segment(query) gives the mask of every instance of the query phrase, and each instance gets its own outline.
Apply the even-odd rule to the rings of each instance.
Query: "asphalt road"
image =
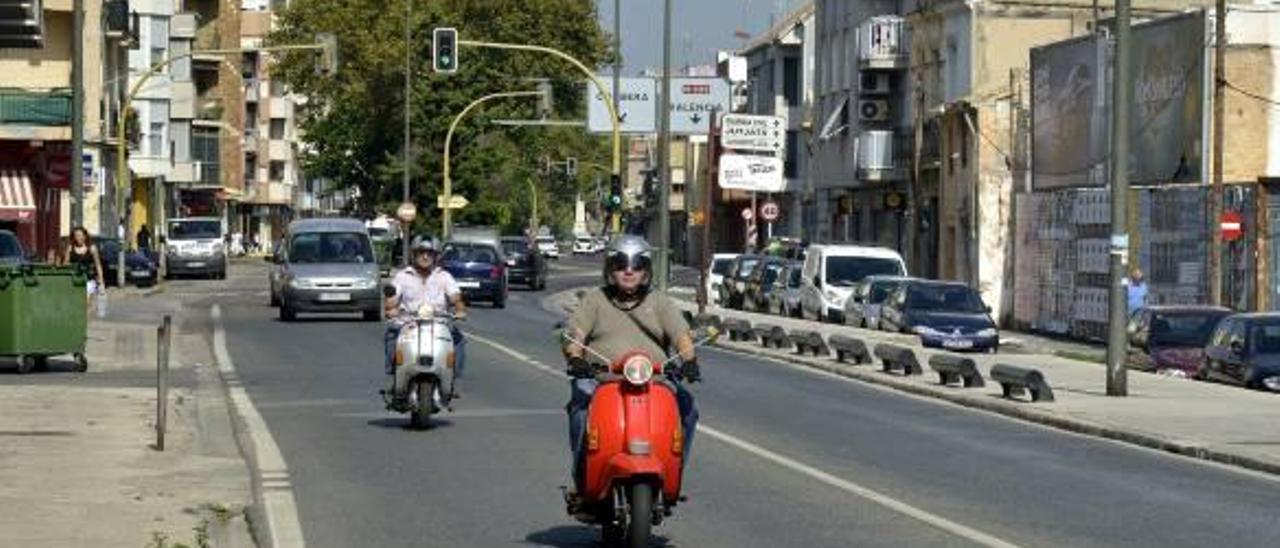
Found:
[[[1027,546],[1280,546],[1280,482],[1261,476],[1031,425],[930,400],[925,400],[786,365],[708,349],[701,357],[707,382],[693,387],[702,417],[685,486],[690,499],[659,530],[659,545],[697,547],[1022,545]],[[549,292],[514,291],[505,311],[478,305],[464,329],[473,334],[463,400],[429,432],[407,431],[405,417],[385,412],[377,392],[386,383],[381,371],[381,324],[360,323],[355,317],[317,318],[281,324],[267,302],[264,264],[238,263],[227,282],[182,281],[172,284],[168,292],[201,307],[221,305],[231,354],[247,390],[272,431],[288,463],[306,539],[310,546],[596,546],[596,533],[565,516],[558,487],[568,484],[568,451],[563,407],[568,395],[551,329],[558,317],[540,307],[540,299],[557,290],[599,281],[596,260],[567,258],[557,263]]]

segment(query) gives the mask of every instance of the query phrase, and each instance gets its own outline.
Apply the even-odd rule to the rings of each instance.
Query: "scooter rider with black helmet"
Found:
[[[676,306],[667,295],[651,291],[652,271],[651,248],[641,236],[627,235],[616,238],[606,251],[602,287],[585,293],[566,327],[568,335],[613,361],[636,349],[647,351],[655,360],[664,361],[673,347],[683,361],[676,375],[691,383],[701,380],[692,331]],[[597,385],[583,345],[572,341],[565,349],[571,379],[571,398],[567,406],[575,485],[580,490],[582,479],[583,451],[588,408]],[[698,415],[691,395],[673,378],[685,441],[684,458],[687,463]]]

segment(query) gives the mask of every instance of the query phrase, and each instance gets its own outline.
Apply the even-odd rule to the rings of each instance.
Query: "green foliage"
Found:
[[[335,77],[317,75],[313,55],[293,54],[282,57],[275,71],[293,90],[309,98],[300,111],[300,123],[309,152],[304,160],[307,171],[361,191],[360,213],[391,212],[400,200],[403,171],[405,16],[403,0],[295,0],[280,16],[278,30],[270,37],[273,43],[306,43],[318,32],[336,33],[343,67]],[[557,119],[585,119],[585,77],[569,63],[549,55],[460,46],[456,74],[430,73],[431,30],[440,26],[457,27],[460,40],[533,44],[560,49],[592,68],[610,60],[607,38],[598,25],[593,0],[414,0],[412,20],[412,104],[411,113],[413,198],[421,210],[419,225],[438,232],[439,218],[435,200],[442,184],[442,157],[445,134],[455,115],[473,100],[492,92],[535,89],[529,78],[548,78],[554,86]],[[472,204],[457,214],[459,222],[498,224],[511,231],[526,226],[532,207],[528,179],[539,183],[539,216],[544,223],[564,227],[572,220],[574,195],[594,188],[595,172],[587,170],[573,179],[537,173],[538,159],[546,154],[557,160],[574,155],[582,160],[608,164],[610,148],[607,137],[589,135],[578,127],[509,127],[490,125],[492,119],[534,119],[536,98],[500,99],[472,111],[454,133],[452,169],[455,194],[465,195]]]

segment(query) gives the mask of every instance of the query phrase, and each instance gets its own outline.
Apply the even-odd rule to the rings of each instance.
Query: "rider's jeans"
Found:
[[[384,372],[389,375],[394,374],[394,367],[393,363],[396,343],[400,330],[400,326],[389,323],[384,334],[384,349],[385,353]],[[462,378],[466,354],[466,339],[458,328],[454,326],[451,331],[455,349],[456,364],[454,374],[455,379]]]
[[[589,406],[598,384],[594,378],[573,378],[571,382],[571,398],[566,407],[569,420],[569,439],[573,456],[572,468],[574,480],[580,491],[582,480],[582,467],[584,466],[585,446],[584,440]],[[682,430],[685,434],[682,459],[682,463],[688,462],[698,418],[698,414],[692,395],[678,382],[672,379],[667,379],[675,388],[675,393],[681,419]]]

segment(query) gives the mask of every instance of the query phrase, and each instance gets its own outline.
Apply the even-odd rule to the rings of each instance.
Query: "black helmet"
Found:
[[[641,283],[641,290],[646,291],[652,279],[652,265],[651,248],[643,237],[634,235],[622,235],[613,240],[606,251],[603,274],[605,285],[612,288],[614,284],[612,273],[626,268],[644,272],[646,275]]]

